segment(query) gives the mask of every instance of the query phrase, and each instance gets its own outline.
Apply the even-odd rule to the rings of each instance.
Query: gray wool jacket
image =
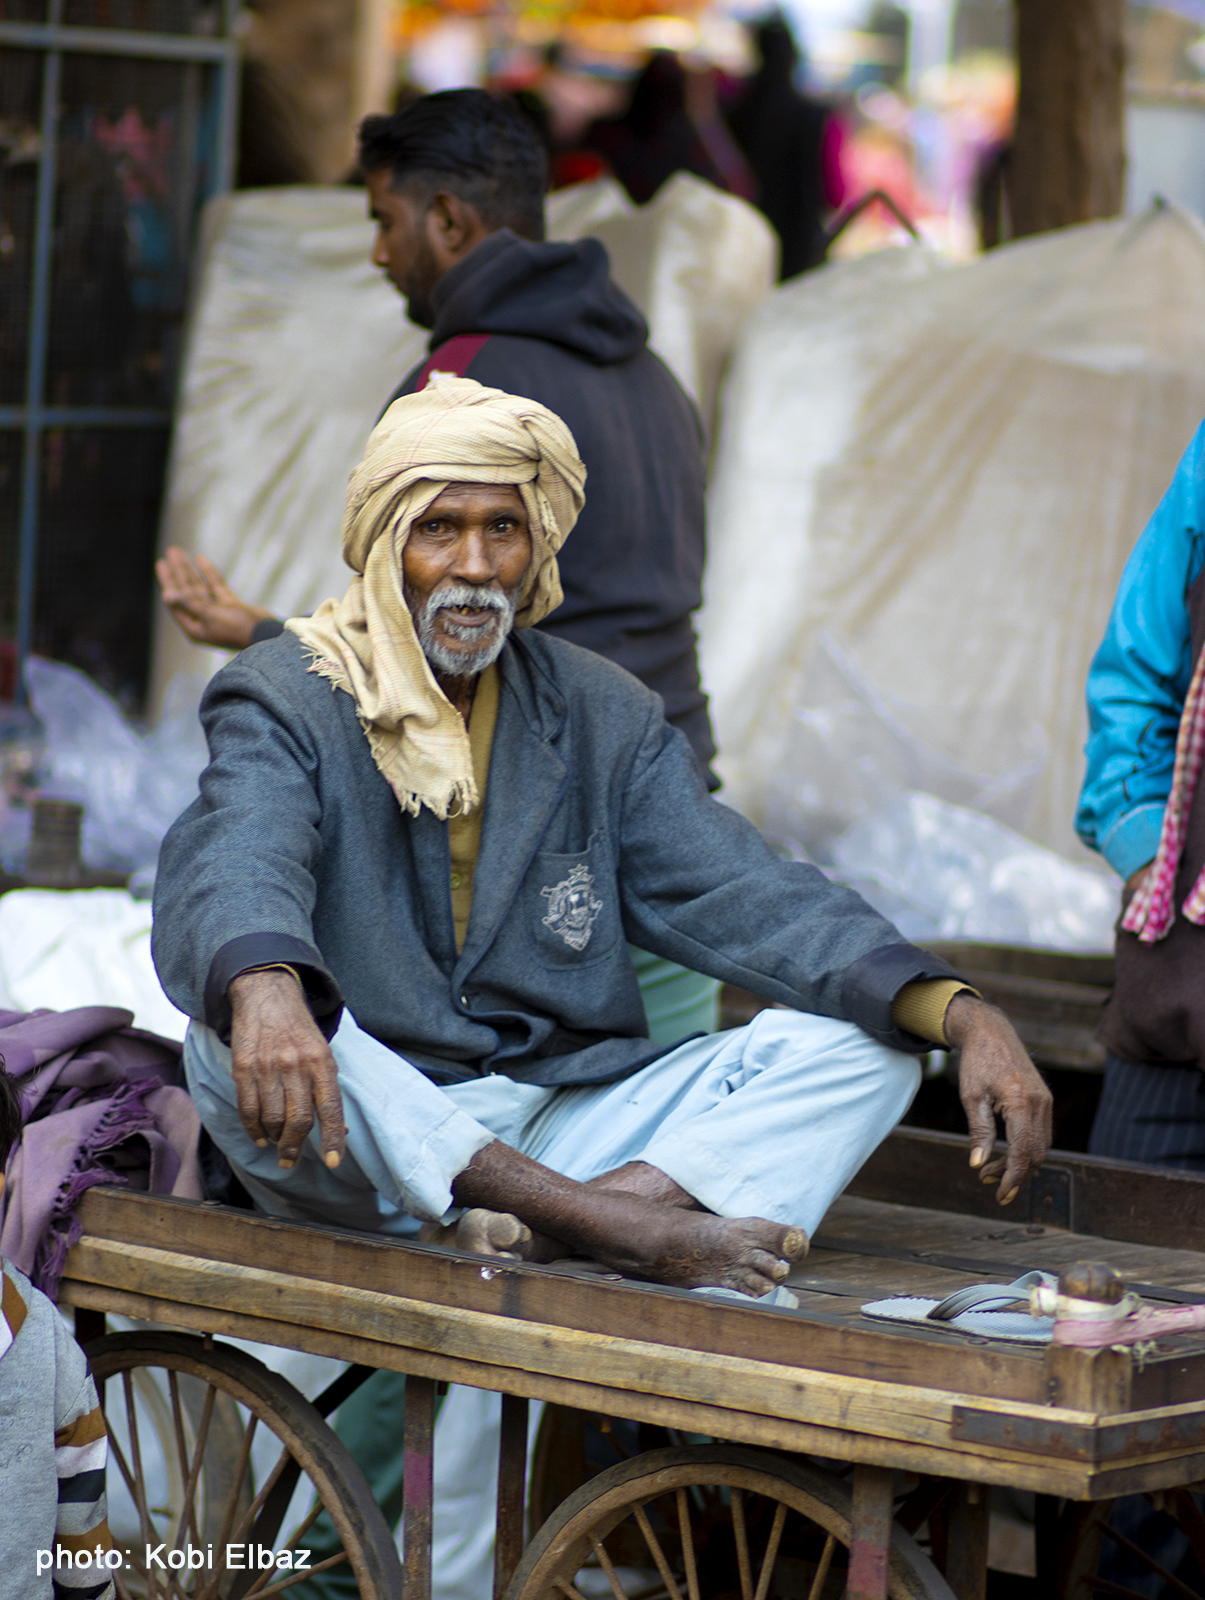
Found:
[[[197,799],[172,827],[162,847],[155,889],[153,956],[165,990],[179,1008],[229,1038],[228,985],[241,970],[277,960],[300,969],[314,1016],[329,1038],[346,1003],[361,1027],[442,1084],[494,1071],[540,1085],[614,1081],[665,1053],[650,1044],[627,942],[795,1009],[851,1020],[885,1043],[918,1051],[929,1045],[893,1028],[890,1002],[910,979],[951,975],[946,964],[912,946],[854,892],[831,883],[818,869],[776,858],[754,826],[708,795],[686,738],[666,723],[660,699],[624,670],[584,649],[535,630],[514,634],[500,655],[500,695],[470,923],[462,952],[457,953],[451,903],[448,828],[428,811],[406,816],[374,764],[351,697],[307,669],[302,646],[290,632],[251,647],[214,677],[200,709],[212,756]]]

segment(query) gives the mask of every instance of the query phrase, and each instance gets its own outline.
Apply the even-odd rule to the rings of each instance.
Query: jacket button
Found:
[[[453,890],[458,890],[462,884],[462,880],[460,874],[452,873],[450,880],[450,885]]]
[[[466,994],[462,994],[460,998],[462,1006],[467,1008],[469,1005],[469,998]]]

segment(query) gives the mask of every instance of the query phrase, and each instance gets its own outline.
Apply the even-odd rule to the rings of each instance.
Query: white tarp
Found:
[[[151,903],[133,898],[123,889],[94,889],[69,892],[27,889],[0,895],[0,1008],[29,1011],[41,1008],[64,1010],[87,1005],[124,1006],[134,1013],[135,1025],[178,1041],[183,1040],[188,1019],[171,1004],[159,985],[151,957]]]
[[[407,371],[423,357],[427,334],[405,320],[397,293],[368,261],[373,235],[363,190],[299,187],[244,192],[216,201],[209,210],[178,408],[162,541],[210,556],[242,597],[285,616],[309,611],[347,586],[338,539],[347,479],[379,412]],[[774,283],[777,245],[769,226],[752,207],[689,175],[678,174],[647,207],[635,208],[611,179],[571,188],[549,197],[549,237],[599,236],[612,254],[615,276],[649,318],[653,344],[711,420],[722,376],[745,321]],[[152,701],[178,670],[213,672],[226,658],[222,652],[202,652],[159,614]]]
[[[1005,247],[967,265],[948,266],[918,246],[828,267],[778,289],[751,318],[726,387],[711,502],[710,555],[701,644],[730,798],[780,837],[798,836],[820,858],[843,830],[918,789],[984,812],[1065,856],[1088,861],[1072,830],[1086,728],[1083,686],[1127,557],[1205,411],[1205,231],[1184,212],[1157,206],[1140,217],[1078,227]]]

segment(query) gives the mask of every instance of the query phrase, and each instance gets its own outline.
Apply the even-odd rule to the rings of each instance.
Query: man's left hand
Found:
[[[1053,1098],[1003,1012],[965,991],[955,996],[946,1011],[945,1028],[948,1041],[960,1050],[959,1089],[973,1144],[970,1161],[984,1183],[999,1183],[998,1197],[1001,1204],[1009,1204],[1043,1160],[1050,1142]],[[998,1112],[1004,1119],[1008,1152],[992,1159]]]

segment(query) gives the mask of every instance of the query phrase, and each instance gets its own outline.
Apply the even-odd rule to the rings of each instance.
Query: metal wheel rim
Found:
[[[271,1538],[275,1549],[304,1548],[303,1539],[320,1511],[325,1511],[336,1529],[343,1553],[333,1570],[352,1568],[362,1600],[395,1600],[401,1589],[402,1571],[392,1535],[354,1459],[318,1412],[291,1384],[243,1350],[184,1334],[137,1331],[104,1336],[86,1348],[106,1409],[124,1409],[130,1426],[130,1396],[154,1368],[165,1372],[180,1456],[178,1478],[193,1486],[192,1516],[186,1492],[174,1533],[168,1541],[150,1515],[139,1459],[122,1459],[124,1452],[111,1443],[110,1472],[120,1474],[130,1491],[142,1531],[151,1528],[153,1543],[166,1545],[162,1559],[218,1528],[217,1552],[230,1544],[250,1543],[274,1488],[294,1467],[314,1491],[311,1512],[283,1539]],[[257,1600],[288,1594],[320,1568],[241,1571],[221,1568],[215,1558],[215,1568],[163,1570],[137,1561],[112,1573],[121,1600],[223,1600],[234,1594]],[[222,1401],[249,1414],[242,1431],[243,1472],[234,1485],[233,1499],[216,1508],[197,1502],[207,1432],[194,1431],[190,1450],[187,1427],[181,1428],[180,1376],[205,1384],[210,1424]],[[278,1451],[275,1464],[251,1500],[243,1492],[253,1440],[261,1429],[274,1437]],[[114,1377],[122,1380],[118,1393],[106,1394]]]
[[[719,1485],[772,1499],[811,1520],[826,1534],[828,1560],[835,1545],[849,1546],[852,1499],[847,1484],[806,1463],[734,1446],[692,1446],[650,1451],[598,1474],[565,1500],[532,1541],[507,1592],[506,1600],[574,1600],[573,1580],[595,1550],[592,1540],[602,1541],[641,1504],[698,1484]],[[900,1527],[894,1527],[889,1555],[888,1591],[893,1600],[954,1600],[954,1593],[925,1552]],[[742,1600],[774,1600],[770,1581],[774,1565],[750,1550],[741,1570]],[[700,1584],[686,1577],[666,1587],[671,1600],[700,1600]],[[611,1583],[612,1600],[635,1600],[631,1596]],[[810,1600],[819,1600],[825,1576],[822,1572]]]

